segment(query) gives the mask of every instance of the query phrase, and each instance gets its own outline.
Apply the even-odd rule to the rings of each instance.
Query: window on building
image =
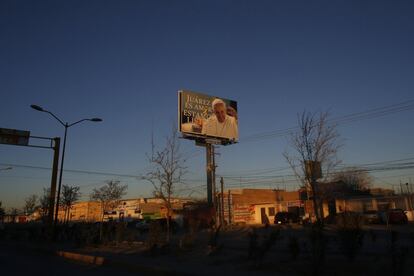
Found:
[[[274,216],[275,214],[275,208],[274,207],[270,207],[269,206],[268,211],[269,216]]]

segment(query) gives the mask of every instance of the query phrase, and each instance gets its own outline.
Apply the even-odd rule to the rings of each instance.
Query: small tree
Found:
[[[50,188],[43,188],[43,195],[39,198],[40,208],[40,214],[42,218],[42,220],[44,220],[48,217],[49,213],[49,209],[50,199],[51,195]]]
[[[18,217],[19,211],[20,213],[19,209],[13,207],[9,209],[9,213],[11,218],[12,223],[15,223],[16,221],[15,222],[17,215]]]
[[[371,186],[372,179],[368,172],[364,170],[353,167],[351,168],[347,168],[341,171],[335,173],[332,178],[333,181],[339,181],[343,182],[346,186],[347,190],[351,192],[355,192],[368,191]]]
[[[36,195],[31,195],[25,199],[24,211],[26,215],[30,215],[31,214],[37,209],[38,205],[38,196]]]
[[[64,219],[63,219],[66,223],[69,221],[70,211],[71,208],[74,203],[79,200],[79,199],[81,195],[80,191],[80,187],[76,186],[63,185],[62,188],[62,195],[60,201],[60,205],[63,206],[64,210]]]
[[[291,147],[295,153],[291,155],[287,151],[283,154],[293,170],[295,174],[305,187],[310,187],[312,195],[314,211],[318,222],[321,223],[323,214],[322,208],[322,198],[318,190],[318,178],[317,173],[314,169],[307,170],[306,163],[320,164],[323,174],[327,178],[330,174],[330,172],[339,162],[336,155],[339,148],[338,139],[339,135],[334,124],[330,123],[328,112],[312,113],[304,111],[298,118],[298,128],[297,132],[291,134]]]
[[[116,207],[119,203],[119,202],[126,193],[127,185],[121,185],[119,181],[110,180],[112,181],[107,181],[105,185],[99,188],[93,190],[92,194],[90,196],[91,200],[98,201],[100,202],[102,215],[101,214],[100,233],[100,240],[102,240],[103,230],[103,224],[104,216],[105,212]]]
[[[160,149],[156,149],[153,140],[152,143],[152,151],[151,156],[147,156],[148,160],[152,167],[148,173],[144,177],[144,179],[150,182],[153,186],[154,190],[153,192],[155,197],[162,199],[165,210],[166,208],[167,230],[167,242],[169,242],[170,236],[170,221],[172,214],[172,200],[176,185],[180,183],[183,176],[186,172],[186,167],[184,166],[185,160],[180,151],[180,145],[176,127],[174,126],[170,135],[166,139],[165,146]]]

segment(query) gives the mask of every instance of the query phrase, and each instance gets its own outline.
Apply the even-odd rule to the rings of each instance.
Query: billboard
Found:
[[[178,95],[179,99],[179,129],[186,136],[202,138],[214,138],[235,142],[238,140],[238,117],[237,102],[232,100],[211,96],[186,90],[181,90]]]

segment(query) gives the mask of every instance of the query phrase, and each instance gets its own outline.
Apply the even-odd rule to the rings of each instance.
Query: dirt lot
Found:
[[[216,246],[211,247],[211,231],[204,230],[193,235],[182,233],[178,233],[172,237],[170,246],[164,247],[160,241],[164,236],[155,237],[152,233],[142,235],[140,241],[119,243],[115,245],[81,248],[79,252],[107,257],[108,263],[126,269],[154,269],[162,274],[197,275],[221,275],[237,273],[239,275],[316,275],[414,275],[414,225],[389,226],[379,225],[365,226],[355,242],[355,236],[344,234],[339,234],[337,228],[330,226],[325,227],[322,238],[315,236],[310,227],[294,226],[269,227],[257,226],[252,227],[242,226],[227,228],[219,232]],[[152,240],[156,242],[157,238],[160,242],[157,246],[147,241]],[[255,235],[256,246],[252,246],[252,235]],[[273,242],[268,242],[272,234],[275,238]]]
[[[167,246],[165,232],[156,228],[150,228],[148,232],[140,233],[136,228],[120,223],[107,226],[107,238],[102,242],[97,242],[98,225],[76,225],[70,229],[63,225],[57,242],[47,242],[44,238],[48,236],[41,225],[12,225],[0,234],[0,244],[3,254],[3,265],[16,272],[26,267],[23,263],[37,263],[40,270],[54,259],[62,260],[56,256],[56,251],[63,251],[91,256],[102,256],[105,260],[102,266],[89,268],[72,263],[62,264],[72,272],[79,270],[78,274],[93,273],[116,271],[116,275],[235,275],[363,275],[414,275],[414,224],[389,226],[381,225],[371,225],[360,228],[341,228],[327,224],[321,232],[313,226],[289,225],[265,227],[261,225],[253,226],[233,226],[224,228],[217,232],[208,229],[193,231],[180,230],[173,234]],[[28,251],[39,252],[34,254],[26,255]]]

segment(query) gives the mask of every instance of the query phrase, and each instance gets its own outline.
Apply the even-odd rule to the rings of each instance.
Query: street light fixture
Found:
[[[40,112],[44,112],[49,114],[53,117],[65,128],[64,137],[63,148],[62,153],[59,180],[57,198],[56,204],[56,208],[54,221],[54,225],[56,225],[58,218],[59,203],[60,199],[60,194],[62,182],[63,169],[65,153],[66,144],[67,132],[68,128],[77,124],[86,121],[96,122],[100,122],[104,121],[100,118],[92,118],[82,119],[78,121],[71,123],[65,122],[67,123],[65,123],[54,114],[50,111],[46,110],[40,106],[31,104],[30,107],[35,110]]]

